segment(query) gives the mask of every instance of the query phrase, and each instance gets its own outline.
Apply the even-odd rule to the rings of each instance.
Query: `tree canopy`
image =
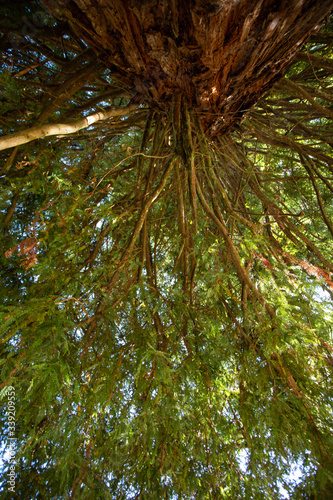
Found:
[[[22,1],[0,7],[2,61],[0,107],[0,139],[1,295],[0,386],[3,438],[9,438],[7,396],[10,387],[15,387],[17,454],[15,494],[7,490],[5,473],[0,481],[5,498],[160,499],[279,499],[281,485],[293,498],[308,498],[326,490],[329,499],[333,478],[332,393],[333,352],[332,311],[333,277],[333,181],[332,134],[333,96],[332,22],[328,12],[333,2],[271,2],[265,1],[219,2],[181,1],[164,2],[159,2],[112,1],[101,11],[102,1],[43,1],[49,11],[36,1]],[[289,472],[298,463],[306,482],[296,490]]]

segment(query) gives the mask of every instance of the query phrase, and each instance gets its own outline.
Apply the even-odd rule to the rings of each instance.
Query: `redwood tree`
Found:
[[[7,427],[9,386],[16,392],[16,436],[19,442],[14,498],[254,498],[281,498],[280,485],[293,492],[289,471],[296,463],[308,477],[317,476],[311,488],[329,492],[333,463],[332,375],[333,207],[332,112],[333,38],[329,15],[332,1],[160,1],[44,0],[45,13],[37,2],[18,2],[14,8],[1,7],[1,44],[4,55],[0,109],[2,255],[1,391],[5,437],[12,435]]]

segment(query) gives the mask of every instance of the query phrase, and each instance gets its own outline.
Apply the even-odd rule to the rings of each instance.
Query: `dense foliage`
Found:
[[[329,20],[309,40],[281,80],[245,116],[230,134],[211,138],[203,130],[201,119],[181,97],[175,97],[168,112],[150,109],[144,102],[131,109],[131,93],[95,56],[92,50],[71,32],[66,22],[51,18],[36,2],[19,2],[13,8],[0,7],[3,57],[1,78],[0,127],[2,136],[41,125],[72,122],[102,110],[123,110],[119,114],[76,132],[33,141],[1,152],[1,297],[1,419],[6,439],[6,396],[9,385],[16,388],[16,431],[19,445],[15,496],[7,491],[8,498],[150,498],[174,498],[279,499],[281,484],[291,495],[294,487],[288,473],[296,462],[308,477],[316,477],[301,498],[328,486],[333,474],[332,355],[333,189],[332,128],[333,77],[332,32]],[[6,491],[5,474],[0,485]]]

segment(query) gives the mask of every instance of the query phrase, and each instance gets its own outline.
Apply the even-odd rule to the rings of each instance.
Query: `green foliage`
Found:
[[[16,394],[16,431],[19,444],[15,498],[135,498],[280,499],[279,483],[292,492],[287,476],[293,463],[303,463],[329,476],[332,465],[332,278],[332,195],[331,117],[302,96],[304,86],[319,103],[330,111],[332,75],[328,70],[316,72],[309,61],[292,65],[288,77],[261,100],[232,135],[211,140],[204,135],[199,119],[184,101],[164,113],[142,107],[122,119],[100,123],[75,136],[31,143],[16,150],[14,159],[4,152],[0,204],[2,225],[1,292],[3,299],[0,328],[1,389],[14,386]],[[49,58],[39,56],[46,40],[34,38],[31,47],[21,47],[14,56],[15,72],[33,56],[40,66],[17,80],[6,62],[1,82],[7,88],[1,113],[13,112],[9,127],[23,128],[27,109],[51,122],[81,114],[109,103],[122,108],[129,102],[129,89],[113,81],[105,68],[87,68],[85,47],[66,33],[47,40]],[[91,77],[68,96],[49,93],[48,78],[59,87],[69,81],[68,70],[77,61],[70,78],[85,70]],[[318,48],[310,42],[309,53],[332,60],[324,44]],[[6,420],[6,395],[3,390],[1,416],[5,439],[9,435]],[[60,63],[60,41],[67,56]],[[7,120],[2,119],[2,133],[8,133]]]

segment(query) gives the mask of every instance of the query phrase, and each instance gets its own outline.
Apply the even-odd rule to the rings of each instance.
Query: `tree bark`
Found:
[[[190,106],[200,113],[205,130],[211,135],[220,134],[230,130],[249,108],[282,76],[283,72],[312,31],[316,29],[333,6],[332,0],[222,0],[218,1],[186,0],[42,0],[55,15],[66,17],[76,34],[86,41],[113,72],[113,76],[123,82],[131,89],[134,102],[145,101],[155,108],[162,109],[168,106],[176,92],[185,96]]]

